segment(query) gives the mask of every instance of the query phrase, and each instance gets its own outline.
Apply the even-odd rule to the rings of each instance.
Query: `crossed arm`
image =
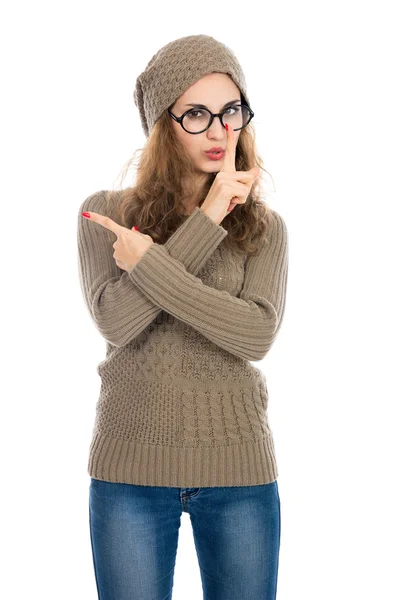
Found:
[[[113,249],[108,232],[101,225],[88,221],[81,216],[81,211],[92,211],[105,214],[105,192],[97,192],[86,199],[80,207],[77,238],[80,283],[86,304],[98,330],[107,341],[116,346],[124,346],[141,333],[154,319],[162,309],[191,326],[220,347],[237,356],[249,360],[261,360],[267,353],[276,337],[284,314],[288,267],[288,245],[286,224],[281,216],[274,211],[270,229],[258,255],[248,257],[243,288],[238,298],[206,285],[196,275],[227,234],[227,230],[217,224],[198,208],[191,214],[163,245],[154,242],[130,272],[121,273],[113,257]]]

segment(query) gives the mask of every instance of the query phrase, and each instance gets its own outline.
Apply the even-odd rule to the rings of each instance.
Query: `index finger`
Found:
[[[95,212],[90,211],[90,212],[86,213],[90,215],[90,220],[95,222],[110,230],[118,236],[122,232],[120,231],[127,228],[125,228],[114,221],[109,217]]]
[[[235,149],[234,136],[234,132],[231,126],[226,125],[227,133],[227,145],[224,157],[224,161],[221,170],[224,171],[236,171],[235,164]]]

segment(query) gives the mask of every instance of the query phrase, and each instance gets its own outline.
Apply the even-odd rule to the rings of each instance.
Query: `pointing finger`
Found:
[[[91,212],[84,213],[89,215],[90,220],[95,222],[99,224],[108,229],[117,235],[117,236],[121,234],[123,230],[126,230],[126,228],[118,224],[109,217],[100,214],[95,212],[89,211]]]
[[[227,134],[227,145],[224,157],[223,165],[221,171],[236,171],[235,164],[235,154],[234,131],[230,125],[226,124]]]

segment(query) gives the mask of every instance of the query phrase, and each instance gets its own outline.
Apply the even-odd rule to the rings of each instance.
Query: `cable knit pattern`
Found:
[[[277,336],[284,315],[288,267],[288,244],[286,223],[275,210],[269,231],[257,255],[248,257],[232,250],[223,242],[228,232],[197,207],[184,221],[163,245],[154,242],[129,273],[120,269],[113,258],[115,235],[100,225],[82,217],[80,212],[91,211],[106,214],[106,195],[117,192],[102,191],[91,195],[80,205],[77,232],[79,278],[86,307],[97,329],[106,341],[106,357],[97,367],[101,385],[89,453],[88,474],[97,479],[143,485],[189,487],[258,485],[272,482],[278,475],[272,432],[268,420],[268,393],[265,375],[251,363],[265,357]]]

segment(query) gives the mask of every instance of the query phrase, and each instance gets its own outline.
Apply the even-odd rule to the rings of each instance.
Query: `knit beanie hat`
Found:
[[[154,125],[165,109],[172,105],[184,92],[190,86],[207,74],[214,72],[219,72],[229,74],[242,93],[246,104],[250,106],[247,95],[245,76],[239,63],[231,49],[224,44],[207,35],[191,35],[174,40],[163,47],[151,58],[143,72],[137,77],[134,92],[134,101],[140,113],[141,125],[146,136],[148,138]]]

